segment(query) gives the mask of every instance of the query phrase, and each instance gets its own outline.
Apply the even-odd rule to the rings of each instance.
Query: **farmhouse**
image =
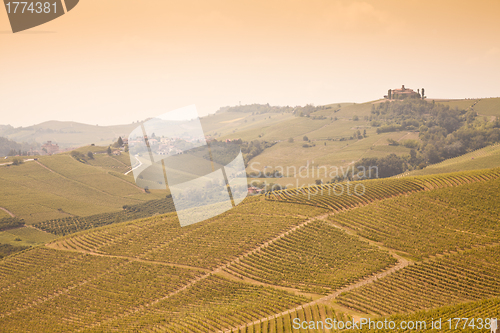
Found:
[[[59,146],[57,144],[53,144],[52,141],[46,141],[48,142],[41,146],[43,152],[46,152],[46,154],[50,155],[58,153],[60,150]]]
[[[400,99],[413,98],[421,98],[420,89],[416,90],[418,91],[416,92],[412,89],[406,88],[403,84],[402,87],[398,89],[390,89],[388,90],[388,94],[383,97],[390,100],[392,99],[396,100]],[[422,96],[424,92],[424,91],[423,87],[422,90]]]

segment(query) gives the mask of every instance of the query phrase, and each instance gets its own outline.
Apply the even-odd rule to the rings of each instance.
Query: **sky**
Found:
[[[81,0],[78,6],[60,18],[28,31],[12,34],[5,9],[0,8],[0,124],[27,126],[50,120],[71,121],[103,125],[123,124],[156,116],[175,109],[195,104],[201,116],[212,113],[224,106],[257,103],[276,105],[320,105],[343,102],[364,102],[381,98],[388,90],[404,86],[415,89],[424,87],[428,98],[479,98],[500,96],[500,0],[463,1],[459,0],[376,0],[372,1],[338,0]]]

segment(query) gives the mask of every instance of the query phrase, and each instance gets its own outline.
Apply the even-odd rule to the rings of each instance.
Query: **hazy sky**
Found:
[[[390,89],[404,85],[415,89],[425,87],[427,97],[445,98],[500,97],[500,1],[381,0],[367,1],[307,0],[81,0],[79,5],[63,17],[28,31],[12,35],[5,9],[0,7],[0,124],[26,126],[49,120],[70,120],[99,125],[121,124],[144,119],[187,105],[196,104],[201,114],[214,113],[220,106],[256,103],[279,105],[327,104],[337,102],[362,102],[380,98]]]

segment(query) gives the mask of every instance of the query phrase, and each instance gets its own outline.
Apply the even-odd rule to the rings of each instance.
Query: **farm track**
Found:
[[[145,263],[161,265],[165,266],[176,267],[186,269],[204,271],[202,272],[210,273],[211,271],[207,269],[185,265],[169,263],[144,259],[138,257],[134,257],[115,255],[111,255],[97,252],[89,251],[79,248],[72,250],[59,246],[59,243],[50,243],[45,245],[46,247],[57,250],[60,250],[74,252],[96,256],[112,258],[123,259]]]
[[[1,207],[0,206],[0,210],[2,210],[8,214],[12,217],[15,217],[15,215],[11,212],[5,208]]]
[[[71,182],[77,183],[81,185],[91,189],[99,192],[108,196],[115,197],[119,197],[119,196],[111,194],[103,190],[96,188],[84,183],[67,177],[51,169],[40,162],[38,161],[34,161],[42,167],[53,173],[54,173],[63,178]]]

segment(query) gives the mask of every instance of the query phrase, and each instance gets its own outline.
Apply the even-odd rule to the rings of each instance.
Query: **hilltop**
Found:
[[[11,126],[0,126],[0,137],[4,137],[16,142],[34,142],[41,144],[50,141],[57,143],[62,148],[74,148],[92,144],[103,145],[107,145],[116,141],[119,136],[126,137],[139,124],[134,124],[110,126],[105,126],[91,125],[74,122],[53,121],[49,121],[37,125],[15,128]]]

